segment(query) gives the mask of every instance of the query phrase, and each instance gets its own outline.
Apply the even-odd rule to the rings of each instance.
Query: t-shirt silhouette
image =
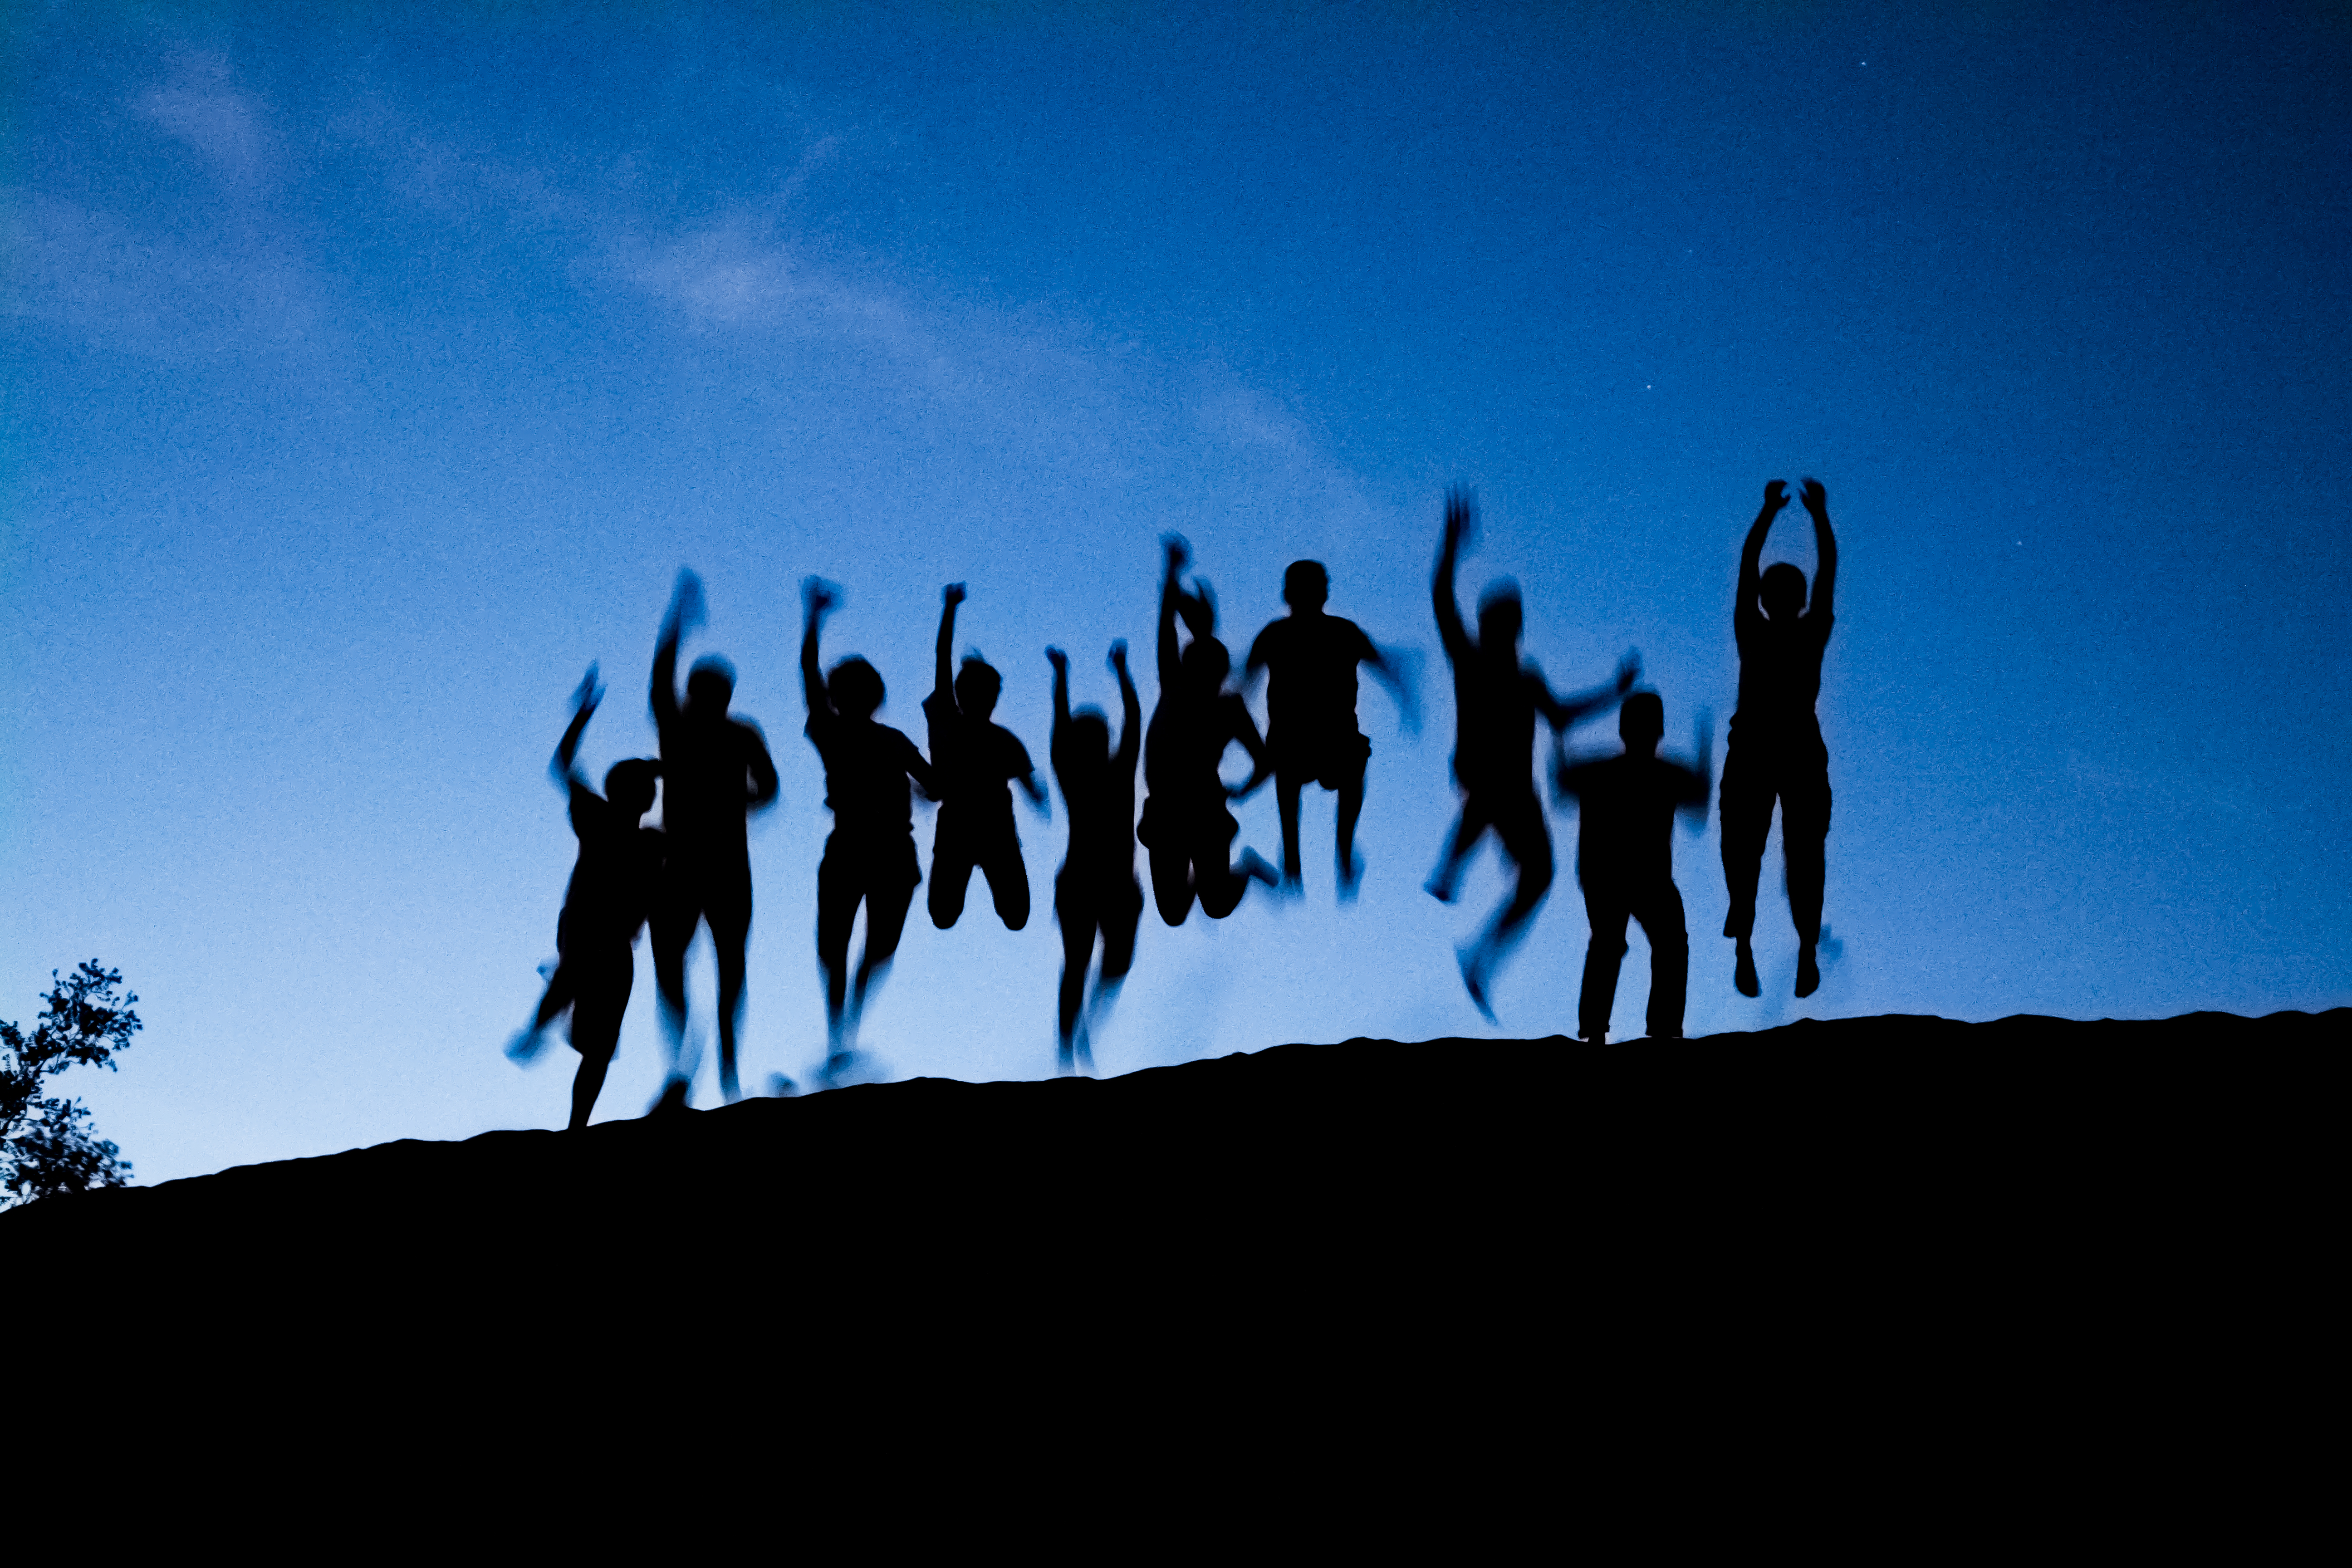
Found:
[[[1708,795],[1707,781],[1693,770],[1651,754],[1628,753],[1565,767],[1559,776],[1562,791],[1577,796],[1580,802],[1577,867],[1580,885],[1594,889],[1640,888],[1672,879],[1672,820],[1676,808],[1705,804]]]
[[[569,948],[579,943],[629,943],[648,915],[662,866],[665,845],[663,833],[638,826],[638,816],[611,804],[574,780],[570,784],[570,821],[579,843],[578,858],[567,888],[559,931],[559,948]]]
[[[918,748],[898,730],[867,720],[850,721],[825,709],[812,710],[803,731],[819,752],[826,777],[825,805],[834,812],[836,832],[860,837],[902,835],[911,832],[910,773],[929,778],[930,771]]]
[[[1767,617],[1752,605],[1742,605],[1735,615],[1735,635],[1741,660],[1738,706],[1730,724],[1730,732],[1754,742],[1819,741],[1819,728],[1815,710],[1825,648],[1834,617],[1827,613],[1808,613],[1787,621]]]
[[[1013,833],[1013,816],[1009,781],[1029,775],[1034,766],[1023,742],[1005,727],[964,714],[950,695],[935,692],[922,702],[930,746],[930,761],[941,792],[940,831],[983,837]]]
[[[1282,752],[1312,752],[1334,739],[1342,740],[1357,734],[1358,664],[1380,657],[1370,638],[1352,621],[1326,615],[1294,615],[1270,623],[1254,641],[1247,662],[1268,668],[1268,745]]]

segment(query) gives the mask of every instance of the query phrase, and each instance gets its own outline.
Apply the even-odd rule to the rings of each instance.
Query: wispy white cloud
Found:
[[[0,247],[5,247],[6,313],[72,329],[113,347],[168,358],[245,349],[283,352],[316,347],[327,318],[318,284],[298,257],[265,239],[139,232],[110,215],[34,193],[10,192],[0,197],[7,214],[0,223]]]
[[[217,55],[199,54],[182,58],[169,80],[134,98],[131,106],[141,116],[196,151],[225,184],[248,189],[267,184],[274,174],[276,160],[264,113],[255,100],[234,87],[226,61]]]

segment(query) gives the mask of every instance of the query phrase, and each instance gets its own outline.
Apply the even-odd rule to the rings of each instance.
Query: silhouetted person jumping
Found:
[[[558,925],[559,961],[531,1022],[507,1047],[509,1057],[524,1061],[536,1054],[543,1031],[568,1008],[572,1014],[567,1037],[582,1058],[573,1083],[570,1128],[585,1127],[610,1067],[633,985],[635,940],[656,895],[663,865],[664,835],[639,824],[655,801],[657,764],[644,759],[623,760],[607,771],[604,797],[598,796],[574,762],[581,738],[602,697],[593,663],[573,697],[575,712],[549,765],[551,777],[570,796],[569,818],[580,847]]]
[[[1069,827],[1068,853],[1055,880],[1055,906],[1066,949],[1058,1006],[1058,1071],[1095,1071],[1089,1036],[1105,1016],[1132,963],[1144,897],[1135,874],[1135,773],[1143,731],[1139,701],[1128,668],[1126,643],[1113,643],[1108,660],[1118,677],[1122,701],[1122,729],[1114,752],[1106,716],[1091,708],[1070,711],[1067,657],[1057,647],[1045,650],[1055,671],[1051,760],[1063,794]],[[1094,999],[1080,1027],[1087,974],[1098,931],[1103,952]]]
[[[976,655],[968,656],[951,683],[950,672],[956,606],[967,596],[963,584],[946,586],[937,643],[935,689],[923,704],[932,765],[943,791],[937,821],[928,904],[930,916],[938,929],[952,928],[962,912],[971,876],[976,866],[986,877],[996,910],[1009,930],[1023,930],[1030,915],[1031,893],[1006,781],[1017,781],[1034,804],[1044,808],[1046,798],[1024,746],[1011,731],[990,721],[1003,688],[1000,674]]]
[[[1809,997],[1821,983],[1816,955],[1825,879],[1824,843],[1832,808],[1825,749],[1815,711],[1825,646],[1832,628],[1837,553],[1822,484],[1804,479],[1801,499],[1813,521],[1819,561],[1809,610],[1802,570],[1783,561],[1759,574],[1760,555],[1769,527],[1788,500],[1784,480],[1768,483],[1763,506],[1747,535],[1740,561],[1734,622],[1741,668],[1737,710],[1730,722],[1720,798],[1721,853],[1730,903],[1723,932],[1737,942],[1735,984],[1744,996],[1761,994],[1751,946],[1758,880],[1776,798],[1780,805],[1788,898],[1800,947],[1794,994]]]
[[[676,668],[681,637],[703,621],[703,589],[695,573],[681,570],[660,633],[651,677],[651,703],[661,745],[664,829],[669,855],[663,886],[651,918],[656,973],[672,1069],[661,1103],[683,1107],[690,1068],[682,1060],[687,1012],[685,959],[698,922],[709,921],[718,973],[718,1033],[721,1092],[730,1102],[738,1099],[737,1037],[743,1003],[746,947],[753,904],[746,829],[746,814],[772,804],[778,793],[778,776],[758,725],[728,713],[734,687],[733,666],[715,655],[698,659],[688,673],[685,705],[677,700]]]
[[[1614,703],[1638,678],[1638,658],[1629,653],[1613,684],[1564,698],[1554,694],[1533,660],[1522,660],[1517,645],[1524,616],[1517,585],[1507,579],[1490,586],[1480,597],[1478,637],[1473,642],[1460,616],[1454,584],[1458,555],[1475,530],[1475,503],[1467,490],[1454,489],[1447,497],[1443,544],[1433,580],[1433,598],[1439,629],[1453,670],[1457,721],[1454,770],[1463,798],[1461,814],[1426,890],[1442,901],[1453,901],[1464,867],[1484,835],[1491,829],[1516,870],[1514,889],[1479,937],[1458,953],[1465,986],[1483,1016],[1495,1020],[1488,996],[1495,970],[1521,938],[1554,879],[1554,858],[1544,813],[1532,784],[1534,722],[1539,711],[1558,732]]]
[[[1563,752],[1556,777],[1559,791],[1580,802],[1577,869],[1591,929],[1579,1006],[1580,1036],[1595,1044],[1606,1039],[1623,954],[1628,918],[1638,921],[1652,947],[1652,977],[1646,1018],[1651,1037],[1681,1037],[1686,994],[1688,943],[1683,902],[1672,877],[1672,819],[1677,811],[1696,813],[1702,824],[1710,792],[1710,737],[1702,720],[1697,766],[1693,768],[1654,754],[1664,728],[1662,699],[1654,692],[1637,691],[1625,698],[1618,718],[1622,754],[1570,762]]]
[[[1182,924],[1196,896],[1204,915],[1222,920],[1238,905],[1254,878],[1274,887],[1279,875],[1255,849],[1244,848],[1238,868],[1230,863],[1230,845],[1239,827],[1226,803],[1252,793],[1272,771],[1272,760],[1242,697],[1223,689],[1231,668],[1229,652],[1213,636],[1214,609],[1205,583],[1188,595],[1178,578],[1190,555],[1187,544],[1173,534],[1165,537],[1166,561],[1158,632],[1158,658],[1160,695],[1147,734],[1144,765],[1148,794],[1139,837],[1149,850],[1155,902],[1167,925]],[[1218,774],[1223,753],[1236,741],[1244,745],[1255,767],[1245,784],[1228,788]],[[1176,622],[1181,614],[1193,635],[1180,655]]]
[[[817,946],[825,982],[829,1042],[828,1078],[847,1063],[864,1005],[894,956],[915,888],[921,879],[911,828],[910,777],[934,800],[941,791],[932,768],[905,734],[872,719],[887,696],[883,679],[868,661],[854,655],[837,662],[829,678],[822,671],[819,650],[821,620],[840,600],[839,589],[813,576],[803,584],[807,615],[800,663],[809,715],[805,733],[821,755],[826,777],[826,804],[835,817],[819,868]],[[866,910],[866,938],[852,986],[846,955],[859,903]]]
[[[1371,742],[1357,729],[1357,665],[1363,664],[1393,692],[1409,722],[1414,721],[1414,694],[1404,670],[1350,621],[1324,614],[1329,581],[1321,563],[1299,560],[1286,571],[1283,595],[1292,613],[1267,625],[1254,642],[1244,665],[1244,687],[1264,668],[1270,671],[1267,742],[1274,763],[1282,827],[1284,886],[1294,891],[1302,886],[1299,819],[1301,792],[1310,781],[1339,794],[1336,851],[1339,898],[1352,900],[1362,869],[1352,848]]]

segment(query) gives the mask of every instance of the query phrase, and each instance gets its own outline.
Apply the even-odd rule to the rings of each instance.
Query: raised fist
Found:
[[[961,582],[945,585],[942,591],[943,602],[949,605],[959,605],[967,598],[966,585]]]
[[[1816,479],[1809,477],[1802,480],[1801,495],[1803,504],[1808,511],[1818,517],[1825,513],[1826,504],[1825,488]]]

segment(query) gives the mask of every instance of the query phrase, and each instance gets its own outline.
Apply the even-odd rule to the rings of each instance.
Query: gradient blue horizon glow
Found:
[[[1570,871],[1575,817],[1554,815],[1562,877],[1482,1021],[1454,962],[1504,888],[1490,850],[1454,909],[1420,891],[1452,818],[1452,699],[1427,603],[1444,487],[1475,484],[1485,521],[1462,596],[1507,574],[1525,588],[1528,650],[1559,687],[1591,685],[1632,646],[1666,701],[1669,747],[1731,712],[1736,553],[1765,479],[1822,477],[1842,542],[1839,616],[1820,700],[1834,787],[1824,987],[1799,1005],[1774,837],[1759,928],[1766,999],[1733,993],[1716,823],[1675,841],[1693,944],[1692,1033],[1857,1015],[2152,1016],[2352,1003],[2352,852],[2342,826],[2352,564],[2347,485],[2347,29],[2342,9],[1746,6],[1149,8],[47,7],[18,7],[8,36],[5,594],[0,1016],[29,1021],[50,971],[95,955],[125,972],[148,1026],[117,1073],[68,1077],[146,1182],[390,1140],[562,1122],[572,1054],[520,1072],[498,1050],[537,998],[573,847],[544,766],[591,659],[611,689],[583,748],[592,771],[656,748],[643,692],[658,617],[681,564],[704,574],[711,617],[686,653],[725,652],[782,773],[782,802],[756,824],[745,1079],[804,1078],[824,1047],[812,931],[823,791],[794,675],[803,575],[845,585],[826,654],[865,653],[889,682],[884,718],[919,740],[940,584],[971,584],[958,630],[1006,676],[999,718],[1045,761],[1052,641],[1072,651],[1076,700],[1116,708],[1104,650],[1129,640],[1148,706],[1160,533],[1189,535],[1236,655],[1275,615],[1288,561],[1327,562],[1335,612],[1423,655],[1420,732],[1368,681],[1364,900],[1333,907],[1330,795],[1309,794],[1306,900],[1143,930],[1134,976],[1096,1050],[1106,1073],[1297,1040],[1572,1033],[1586,922]],[[1042,1077],[1054,1060],[1054,822],[1020,816],[1038,914],[1016,935],[975,898],[948,933],[917,912],[864,1040],[892,1076]],[[603,1120],[642,1112],[660,1070],[645,948]],[[1637,1036],[1649,968],[1636,934],[1614,1020]],[[1241,807],[1242,843],[1279,853],[1272,791]],[[1813,564],[1802,512],[1790,509],[1767,555]],[[693,953],[697,1016],[710,1007],[708,939]]]

